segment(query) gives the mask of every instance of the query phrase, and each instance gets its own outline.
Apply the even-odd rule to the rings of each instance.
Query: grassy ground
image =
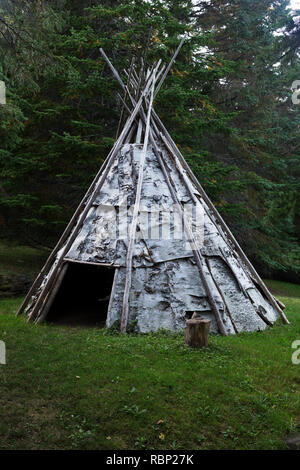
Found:
[[[43,249],[39,249],[26,246],[14,245],[6,241],[0,240],[0,274],[10,275],[13,274],[19,274],[36,275],[39,271],[44,263],[50,250]]]
[[[275,296],[294,297],[299,297],[300,295],[300,287],[298,284],[294,284],[285,282],[270,280],[265,280],[265,281],[268,286],[272,291]]]
[[[285,449],[284,438],[290,432],[295,431],[300,421],[300,367],[291,363],[292,342],[300,338],[300,287],[280,283],[280,289],[293,290],[294,298],[280,297],[287,306],[286,312],[291,322],[289,326],[278,325],[264,332],[227,337],[212,336],[208,350],[192,350],[185,347],[183,335],[156,334],[144,336],[132,336],[112,334],[104,330],[26,324],[24,318],[13,316],[21,299],[0,301],[0,339],[5,341],[7,348],[7,365],[0,366],[0,449],[246,449]]]

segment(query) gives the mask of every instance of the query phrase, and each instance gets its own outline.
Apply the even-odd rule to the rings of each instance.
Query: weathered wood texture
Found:
[[[211,321],[207,319],[197,318],[193,318],[186,321],[186,334],[185,343],[189,346],[195,348],[208,347],[209,343],[209,337]]]
[[[43,322],[43,321],[46,317],[53,303],[61,285],[66,274],[68,267],[68,263],[65,263],[62,267],[60,272],[57,275],[57,279],[56,279],[54,287],[51,292],[48,296],[43,309],[42,315],[36,319],[36,323],[38,323]]]

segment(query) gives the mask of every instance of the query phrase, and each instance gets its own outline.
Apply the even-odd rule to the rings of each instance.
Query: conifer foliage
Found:
[[[299,144],[300,107],[292,103],[292,83],[299,79],[300,12],[290,12],[288,1],[250,0],[217,0],[190,2],[179,0],[143,0],[31,1],[1,0],[0,5],[0,80],[5,80],[7,87],[7,106],[0,106],[0,216],[1,234],[33,244],[53,245],[114,142],[122,105],[118,96],[119,88],[99,53],[99,47],[103,47],[118,69],[129,68],[132,57],[150,64],[159,57],[167,63],[184,34],[185,43],[164,85],[156,99],[155,107],[208,194],[224,217],[249,256],[265,275],[280,270],[296,271],[300,268],[299,241],[299,187],[300,183]]]

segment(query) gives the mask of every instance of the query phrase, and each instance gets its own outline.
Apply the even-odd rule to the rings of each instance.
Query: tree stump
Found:
[[[186,321],[186,336],[185,343],[189,346],[195,348],[208,347],[210,327],[211,321],[207,319],[201,318],[194,318]]]

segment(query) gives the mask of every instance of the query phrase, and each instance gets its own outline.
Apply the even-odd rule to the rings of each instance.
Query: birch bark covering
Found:
[[[141,196],[141,210],[138,220],[138,230],[133,256],[133,266],[128,325],[132,325],[142,333],[163,329],[177,331],[184,330],[188,312],[199,312],[202,317],[211,320],[211,331],[217,334],[218,328],[199,275],[188,240],[183,235],[182,239],[177,237],[173,200],[151,146],[148,145]],[[138,164],[142,145],[128,143],[123,146],[116,156],[105,181],[86,217],[84,222],[65,258],[80,261],[120,267],[107,320],[107,328],[121,321],[122,299],[125,282],[125,271],[127,247],[126,233],[131,220],[130,208],[135,197]],[[207,262],[203,267],[209,285],[220,312],[227,333],[232,334],[243,331],[254,331],[263,330],[278,319],[279,315],[253,282],[247,269],[233,249],[232,244],[216,223],[191,181],[190,188],[197,197],[198,204],[204,220],[203,241],[200,251]],[[168,152],[164,148],[163,156],[173,180],[176,192],[183,206],[191,203],[190,193],[184,185]],[[149,215],[151,215],[152,229],[149,237],[148,229]],[[34,303],[34,297],[27,311],[28,314]]]

